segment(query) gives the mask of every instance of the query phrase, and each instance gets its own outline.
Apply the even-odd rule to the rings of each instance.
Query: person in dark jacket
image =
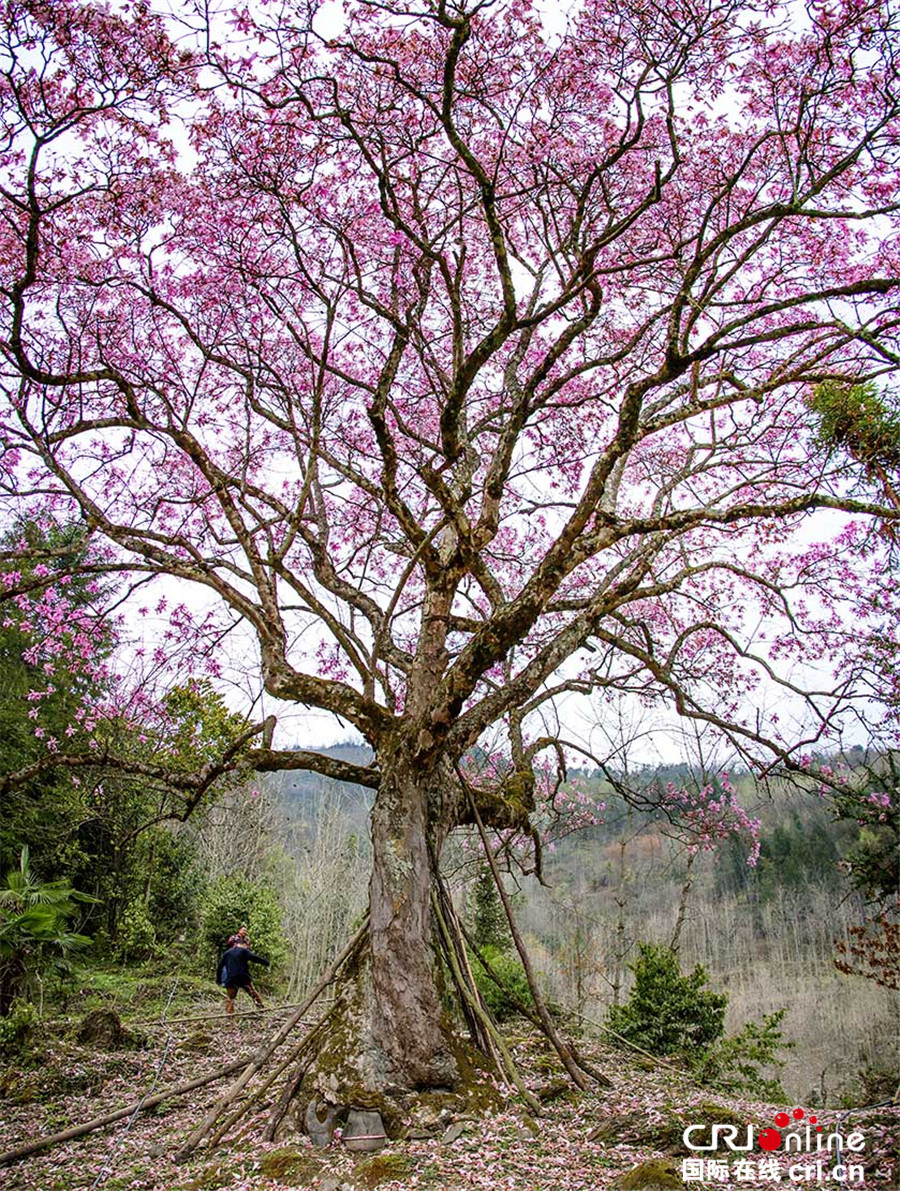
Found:
[[[235,1000],[240,989],[244,990],[260,1008],[264,1008],[263,1001],[252,982],[249,969],[249,962],[260,963],[268,967],[269,959],[253,953],[247,942],[229,940],[230,945],[223,955],[219,966],[219,982],[226,987],[226,1014],[233,1015]]]

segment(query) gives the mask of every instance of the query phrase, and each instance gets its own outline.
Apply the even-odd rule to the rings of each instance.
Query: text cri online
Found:
[[[806,1155],[806,1160],[792,1165],[785,1170],[775,1159],[763,1159],[751,1173],[750,1168],[757,1165],[742,1159],[733,1173],[740,1179],[760,1177],[767,1181],[780,1181],[784,1174],[793,1183],[833,1181],[848,1184],[862,1184],[864,1180],[864,1166],[844,1160],[851,1155],[862,1153],[866,1144],[863,1134],[854,1131],[845,1137],[838,1133],[825,1135],[814,1133],[808,1128],[788,1133],[782,1138],[775,1130],[764,1130],[758,1137],[760,1148],[767,1150],[782,1149],[785,1154],[794,1153]],[[753,1150],[756,1139],[752,1125],[743,1130],[731,1124],[712,1125],[707,1136],[706,1125],[691,1125],[683,1133],[684,1144],[694,1152],[715,1152],[721,1146],[733,1152],[746,1153]],[[682,1176],[685,1180],[716,1180],[728,1176],[727,1163],[695,1158],[684,1160]],[[822,1160],[810,1161],[811,1157],[822,1153],[834,1154],[839,1161],[828,1170]]]

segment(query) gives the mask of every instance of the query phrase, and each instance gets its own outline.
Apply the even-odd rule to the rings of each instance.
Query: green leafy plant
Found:
[[[69,954],[90,945],[91,939],[70,929],[70,921],[78,912],[80,904],[97,900],[73,889],[66,879],[43,883],[31,868],[29,852],[26,846],[21,850],[19,867],[8,872],[0,889],[0,1017],[9,1015],[15,998],[31,996],[36,981],[45,970],[67,971]]]
[[[780,1028],[785,1009],[763,1017],[762,1023],[747,1023],[737,1034],[726,1037],[723,1030],[728,997],[707,987],[707,974],[700,964],[688,975],[681,972],[677,956],[669,947],[641,942],[633,968],[634,983],[629,1000],[624,1005],[611,1007],[606,1017],[608,1027],[623,1040],[655,1055],[680,1057],[702,1083],[730,1093],[764,1096],[773,1099],[784,1098],[778,1079],[766,1075],[761,1068],[783,1066],[778,1052],[786,1046]]]
[[[205,763],[217,761],[228,749],[233,747],[247,725],[244,718],[228,709],[223,697],[215,691],[208,679],[190,679],[187,683],[172,688],[167,694],[164,701],[166,711],[171,720],[168,743],[172,751],[171,763],[175,768],[186,771],[196,770]]]
[[[488,945],[478,949],[511,996],[507,995],[489,975],[483,964],[473,954],[469,957],[476,985],[489,1010],[497,1021],[503,1021],[518,1013],[517,1002],[531,1009],[533,1001],[524,968],[520,960],[499,947]]]
[[[887,498],[896,506],[899,499],[895,486],[896,475],[900,470],[900,414],[894,394],[881,394],[872,381],[856,384],[826,382],[815,387],[807,403],[818,421],[818,436],[823,445],[832,450],[841,449],[862,466],[867,476],[879,482]]]
[[[722,1034],[728,995],[709,990],[705,971],[700,964],[690,974],[682,975],[677,956],[670,948],[643,942],[638,947],[638,958],[631,967],[634,983],[629,1000],[623,1005],[611,1007],[607,1015],[607,1026],[622,1038],[656,1055],[690,1054],[707,1047]]]
[[[0,1018],[0,1056],[8,1059],[21,1054],[27,1048],[38,1019],[37,1009],[32,1003],[17,997],[11,1004],[8,1013]]]
[[[156,931],[143,902],[135,901],[127,906],[120,923],[116,950],[120,959],[126,962],[145,960],[151,955],[157,942]]]
[[[877,463],[887,467],[900,467],[900,415],[879,392],[875,384],[869,381],[858,384],[826,382],[816,386],[808,402],[810,408],[817,417],[819,437],[823,444],[832,447],[842,447],[857,460],[865,465]]]
[[[775,1068],[779,1070],[785,1065],[779,1053],[795,1044],[784,1040],[781,1025],[787,1010],[783,1008],[764,1016],[761,1023],[748,1022],[734,1035],[720,1037],[697,1056],[690,1066],[701,1082],[728,1093],[776,1101],[785,1100],[785,1094],[778,1077],[766,1075],[762,1068]]]

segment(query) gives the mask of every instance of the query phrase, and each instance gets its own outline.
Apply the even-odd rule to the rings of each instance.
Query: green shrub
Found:
[[[655,1055],[681,1057],[700,1082],[726,1092],[783,1101],[784,1094],[776,1077],[768,1077],[759,1069],[766,1066],[783,1067],[778,1051],[793,1044],[784,1042],[780,1027],[786,1011],[782,1009],[764,1017],[761,1024],[749,1022],[736,1035],[724,1036],[727,995],[708,989],[706,972],[699,964],[689,975],[681,974],[677,956],[669,947],[642,943],[633,970],[635,981],[627,1004],[611,1007],[607,1015],[608,1027],[623,1039]]]
[[[150,888],[149,914],[158,932],[164,932],[170,937],[194,933],[199,923],[200,903],[205,881],[198,862],[197,845],[193,838],[184,831],[175,832],[167,828],[160,828],[150,842],[153,875]]]
[[[778,1078],[765,1076],[759,1067],[774,1067],[780,1070],[785,1064],[779,1056],[779,1051],[795,1044],[785,1041],[780,1029],[786,1010],[782,1009],[764,1016],[761,1024],[749,1022],[736,1034],[719,1038],[697,1056],[691,1064],[695,1074],[700,1081],[727,1093],[774,1101],[784,1101],[786,1096]]]
[[[237,931],[242,924],[247,926],[253,951],[269,959],[271,966],[270,973],[284,964],[287,957],[287,947],[282,928],[281,910],[273,890],[265,884],[252,882],[241,876],[234,875],[219,878],[208,886],[202,900],[202,959],[204,971],[213,974],[216,962],[228,937]],[[271,975],[259,967],[254,974],[254,982],[264,988],[272,986]]]
[[[28,847],[23,847],[20,854],[19,868],[8,871],[0,887],[0,1016],[6,1016],[17,998],[31,993],[35,984],[45,972],[66,972],[71,953],[90,945],[92,939],[69,930],[70,920],[80,912],[79,903],[91,903],[97,900],[76,890],[64,879],[43,883],[31,867]]]
[[[489,965],[512,995],[514,999],[529,1008],[534,1005],[523,966],[519,959],[494,946],[486,946],[479,949]],[[505,994],[491,978],[483,966],[474,955],[470,955],[470,961],[476,984],[488,1008],[497,1021],[503,1021],[516,1014],[518,1010],[513,1000]]]
[[[157,943],[155,927],[149,916],[146,906],[139,900],[128,904],[120,922],[116,943],[116,951],[118,958],[125,962],[141,961],[150,957],[153,953]]]
[[[670,948],[641,942],[637,959],[631,968],[634,974],[634,983],[629,1000],[624,1005],[611,1007],[607,1015],[607,1026],[622,1038],[655,1055],[692,1055],[712,1044],[723,1033],[727,996],[707,988],[707,974],[700,964],[688,975],[681,974],[677,956]]]
[[[38,1012],[34,1005],[23,999],[17,999],[12,1002],[9,1013],[0,1019],[0,1056],[10,1059],[20,1054],[27,1048],[33,1030],[38,1021]]]

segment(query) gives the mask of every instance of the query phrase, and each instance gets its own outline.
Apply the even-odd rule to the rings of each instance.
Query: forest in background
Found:
[[[733,778],[739,800],[759,821],[759,862],[748,865],[750,845],[734,834],[707,851],[691,851],[692,839],[655,805],[652,791],[662,783],[690,784],[690,766],[645,767],[629,777],[637,806],[617,795],[603,775],[587,770],[571,772],[571,783],[599,818],[551,844],[544,857],[544,877],[507,875],[519,918],[548,993],[555,1003],[601,1025],[610,1006],[626,1001],[633,983],[632,965],[642,941],[675,946],[684,970],[703,964],[713,987],[728,994],[727,1029],[734,1030],[784,1008],[782,1085],[789,1099],[830,1106],[892,1094],[900,1081],[900,993],[871,977],[837,969],[838,947],[853,951],[856,930],[872,911],[864,881],[881,881],[885,892],[896,886],[898,834],[895,812],[865,823],[844,812],[811,784],[771,780],[763,787],[748,773]],[[360,910],[363,904],[367,802],[363,791],[322,780],[284,777],[272,782],[274,818],[282,812],[291,825],[291,853],[307,864],[318,855],[312,904],[329,902],[325,889],[356,888]],[[480,870],[475,845],[455,848],[445,863],[462,906],[471,909]],[[865,758],[860,748],[840,757],[819,758],[820,764],[860,768]],[[313,846],[321,832],[328,842],[324,849]],[[330,849],[336,857],[333,868],[323,858]],[[348,903],[336,897],[338,916]],[[297,906],[299,921],[310,918]],[[322,921],[331,925],[333,908]]]

